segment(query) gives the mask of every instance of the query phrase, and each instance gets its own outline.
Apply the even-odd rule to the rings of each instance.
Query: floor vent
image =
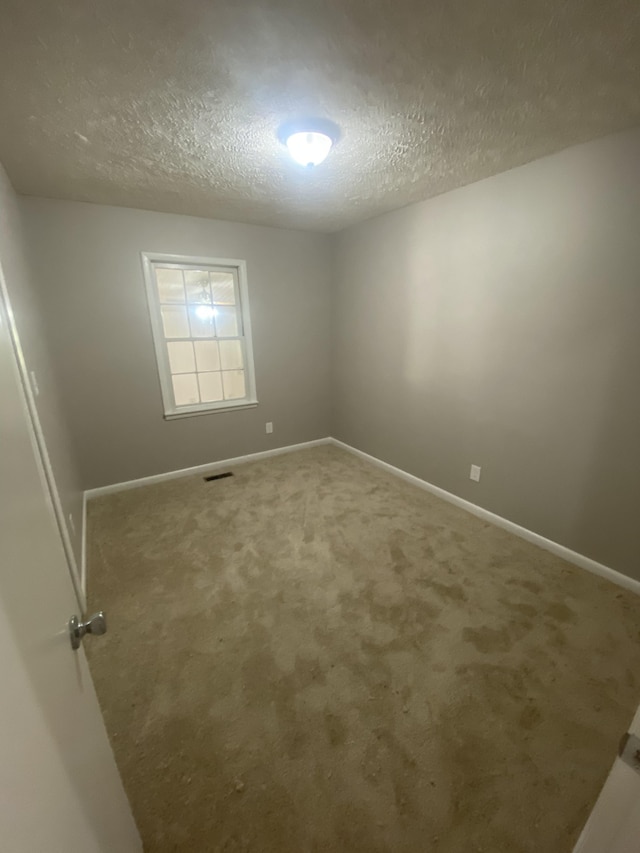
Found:
[[[226,478],[233,476],[233,472],[225,472],[208,476],[203,478],[205,482],[209,482]]]

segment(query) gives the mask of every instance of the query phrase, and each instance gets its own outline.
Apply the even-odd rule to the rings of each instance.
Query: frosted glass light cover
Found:
[[[324,161],[328,155],[333,143],[332,138],[323,133],[316,131],[303,131],[291,134],[286,141],[287,147],[293,159],[302,166],[313,166],[318,165]]]

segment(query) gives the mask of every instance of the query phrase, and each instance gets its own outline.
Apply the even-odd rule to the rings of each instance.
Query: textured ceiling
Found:
[[[19,193],[88,201],[219,218],[330,231],[505,170],[567,146],[640,124],[640,2],[634,0],[308,0],[0,0],[0,157]],[[311,173],[294,165],[276,136],[280,123],[305,115],[328,117],[339,124],[343,136],[327,161]]]

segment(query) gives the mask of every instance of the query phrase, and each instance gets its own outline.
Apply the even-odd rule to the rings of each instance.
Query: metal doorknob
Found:
[[[81,622],[76,615],[72,616],[68,623],[71,643],[73,649],[76,650],[80,647],[82,639],[86,634],[101,635],[107,632],[107,628],[106,615],[103,611],[99,611],[88,618],[85,622]]]

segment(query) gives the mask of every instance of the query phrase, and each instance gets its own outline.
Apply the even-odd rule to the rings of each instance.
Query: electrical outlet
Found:
[[[33,393],[35,397],[39,396],[39,387],[36,375],[32,369],[29,374]]]
[[[481,466],[473,465],[472,463],[470,471],[470,479],[479,483],[481,474]]]
[[[75,535],[75,525],[73,516],[70,512],[68,516],[69,522],[69,524],[73,534]]]
[[[265,426],[266,426],[266,433],[269,434],[273,433],[273,423],[271,422],[267,422]]]

